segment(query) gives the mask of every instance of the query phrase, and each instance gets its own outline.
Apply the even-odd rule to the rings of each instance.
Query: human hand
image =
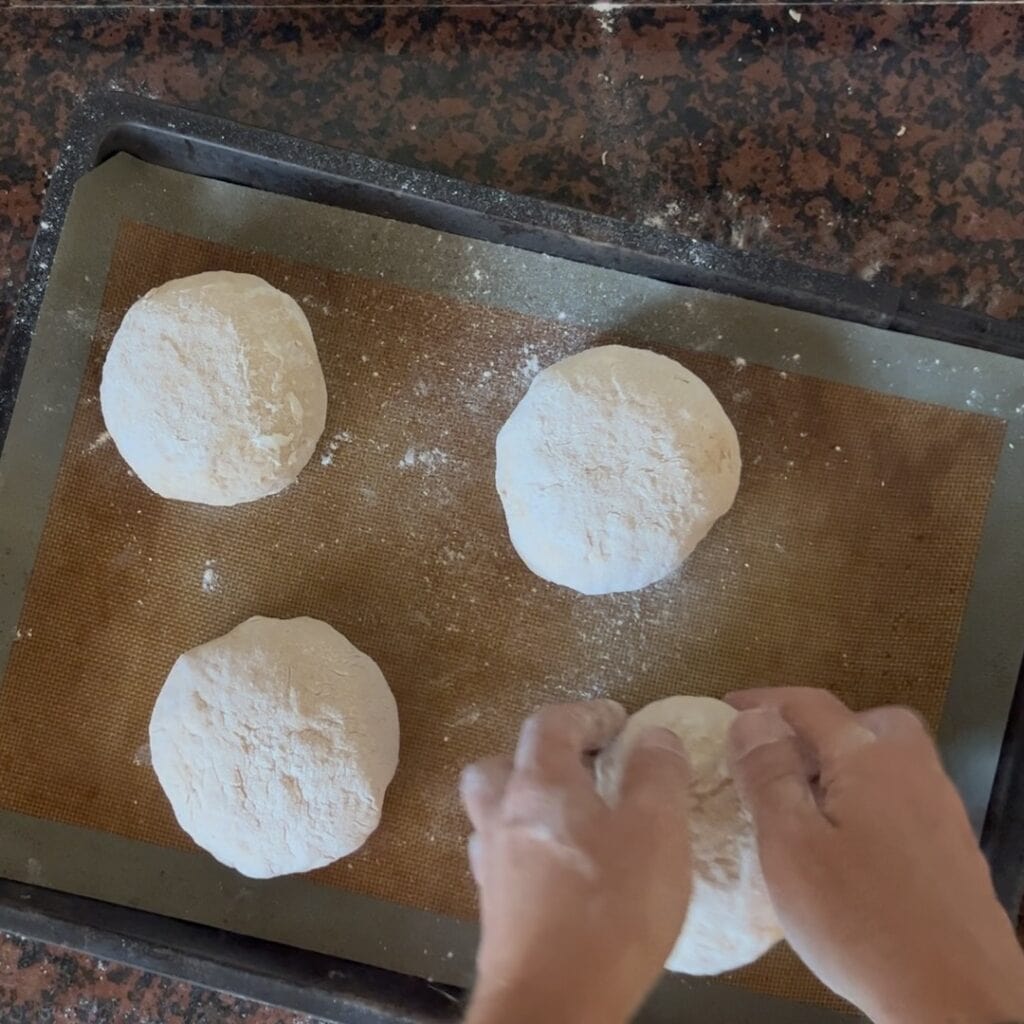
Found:
[[[470,765],[462,774],[462,797],[475,831],[470,839],[470,863],[480,890],[482,930],[477,984],[466,1021],[470,1024],[501,1024],[505,1022],[619,1024],[633,1015],[657,978],[682,926],[691,891],[681,882],[689,857],[687,764],[678,738],[667,729],[650,729],[639,738],[624,769],[619,801],[613,810],[597,793],[589,754],[607,745],[625,724],[626,712],[617,702],[600,700],[546,707],[524,723],[514,759],[499,756]]]
[[[755,822],[763,871],[777,913],[790,944],[821,980],[880,1024],[992,1024],[1024,1020],[1024,959],[1009,921],[996,899],[988,867],[979,849],[960,798],[941,765],[937,751],[917,716],[904,708],[879,708],[855,714],[825,690],[786,688],[736,692],[725,699],[741,711],[729,734],[732,773]]]

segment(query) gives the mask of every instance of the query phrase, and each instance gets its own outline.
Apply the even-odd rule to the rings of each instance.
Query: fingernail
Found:
[[[477,764],[471,763],[463,768],[460,775],[459,784],[460,793],[465,793],[477,788],[483,780],[483,776]]]
[[[654,726],[644,729],[637,740],[637,744],[649,749],[662,749],[670,751],[680,756],[686,756],[683,743],[676,733],[670,729],[659,726]]]
[[[796,734],[775,708],[765,707],[740,712],[731,725],[729,736],[729,749],[733,759],[740,760],[759,747],[790,738]]]

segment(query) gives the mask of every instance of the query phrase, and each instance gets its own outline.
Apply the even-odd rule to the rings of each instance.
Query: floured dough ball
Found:
[[[659,580],[678,568],[718,519],[731,507],[738,489],[741,463],[737,435],[724,410],[704,382],[676,361],[649,351],[613,345],[583,351],[542,370],[498,434],[496,446],[496,480],[513,546],[529,568],[543,579],[592,595],[639,589]]]
[[[326,424],[327,388],[308,321],[296,301],[254,275],[216,271],[171,281],[143,295],[128,311],[114,337],[104,364],[100,394],[105,424],[123,458],[145,484],[163,497],[220,506],[255,500],[277,492],[294,482],[310,457]]]
[[[607,800],[615,800],[626,754],[642,730],[654,726],[668,727],[682,739],[691,767],[691,802],[690,823],[693,857],[693,893],[682,932],[665,965],[671,971],[696,975],[717,974],[753,962],[783,937],[761,871],[752,821],[740,802],[726,762],[726,736],[736,711],[722,701],[707,697],[676,696],[651,703],[632,716],[616,741],[597,761],[598,787]]]
[[[154,705],[149,730],[153,766],[181,827],[216,859],[250,877],[265,878],[319,868],[358,849],[378,825],[386,789],[397,769],[399,726],[395,699],[377,664],[326,623],[307,617],[286,620],[252,617],[222,637],[188,651],[177,659]]]

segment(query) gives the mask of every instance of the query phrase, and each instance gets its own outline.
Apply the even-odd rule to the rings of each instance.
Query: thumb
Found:
[[[681,740],[674,732],[665,727],[645,728],[627,753],[619,793],[619,804],[644,817],[674,817],[685,824],[689,806],[689,766]]]
[[[727,751],[729,766],[742,800],[753,817],[758,834],[763,838],[781,827],[801,821],[822,819],[809,783],[808,773],[796,734],[775,708],[765,707],[740,712],[733,722],[728,736]]]

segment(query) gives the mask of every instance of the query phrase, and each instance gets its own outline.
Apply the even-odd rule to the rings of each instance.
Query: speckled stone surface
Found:
[[[49,7],[0,11],[0,323],[6,322],[37,223],[39,202],[72,106],[87,90],[112,87],[141,93],[368,153],[834,270],[903,284],[932,299],[1004,317],[1024,317],[1024,6],[905,6],[630,7],[601,12],[588,7],[472,8],[244,8]]]
[[[445,11],[423,6],[205,7],[174,4],[34,4],[0,9],[0,332],[5,330],[38,222],[39,204],[72,108],[90,90],[116,87],[369,154],[836,271],[903,285],[927,298],[1007,318],[1024,318],[1024,6],[688,6],[595,10],[586,6],[464,7]],[[297,1024],[307,1021],[49,947],[3,937],[0,941],[0,1019],[13,1024],[32,1021]]]
[[[8,1024],[190,1024],[319,1024],[315,1019],[251,1003],[55,947],[18,939],[0,932],[0,1020]]]

